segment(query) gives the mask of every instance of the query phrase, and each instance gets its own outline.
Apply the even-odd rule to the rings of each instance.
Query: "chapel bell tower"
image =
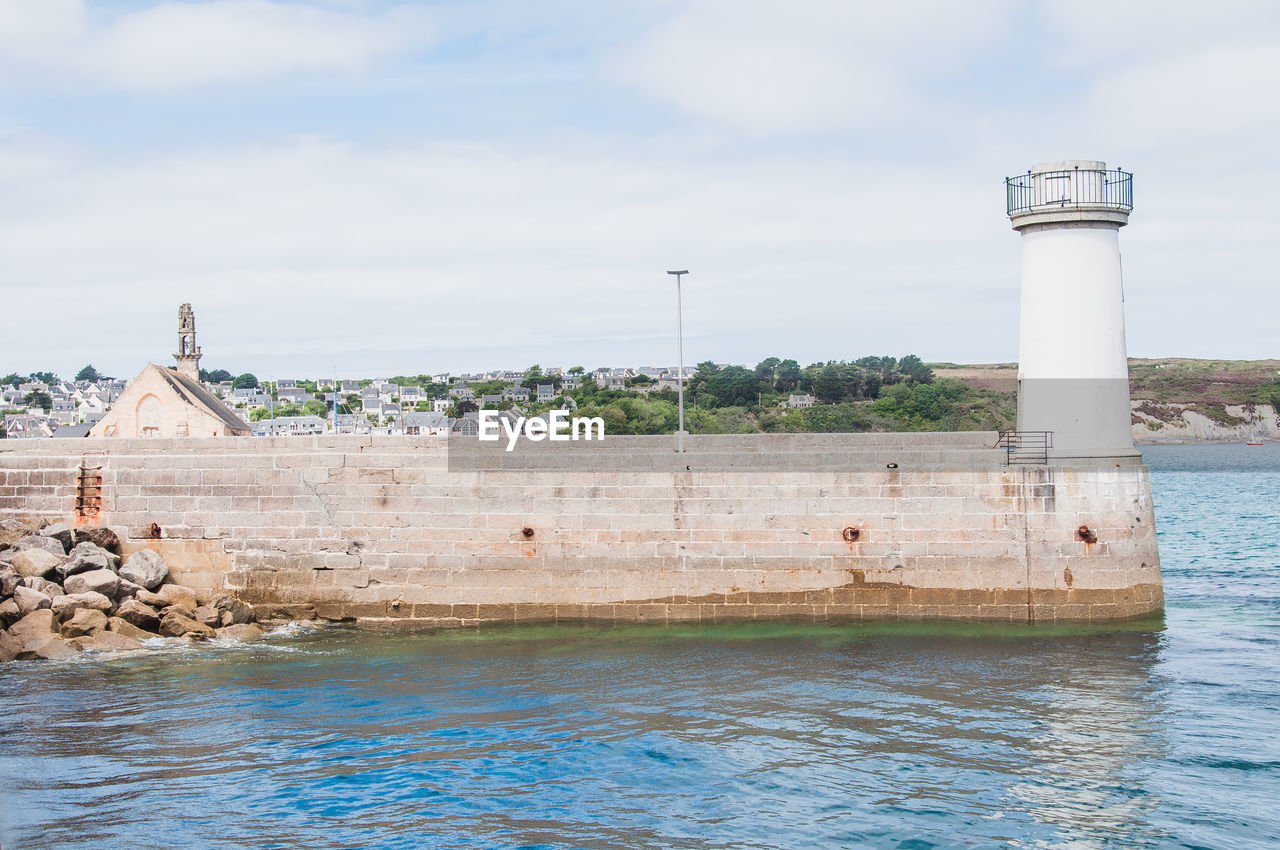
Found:
[[[197,381],[199,380],[199,363],[201,356],[201,350],[196,344],[196,335],[193,309],[189,303],[184,303],[179,308],[178,334],[179,346],[175,356],[177,371]]]

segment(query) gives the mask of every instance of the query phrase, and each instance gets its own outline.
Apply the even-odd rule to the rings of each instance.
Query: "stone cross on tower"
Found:
[[[179,341],[178,351],[174,356],[176,361],[177,371],[195,380],[199,381],[199,363],[201,356],[201,350],[196,344],[194,314],[190,303],[185,303],[180,306],[178,335]]]

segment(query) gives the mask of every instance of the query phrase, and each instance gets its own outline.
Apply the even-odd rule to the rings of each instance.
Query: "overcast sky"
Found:
[[[68,376],[88,361],[108,373],[132,377],[147,360],[171,365],[178,304],[193,303],[206,367],[273,375],[379,375],[504,367],[674,364],[674,286],[665,269],[685,268],[686,361],[754,362],[771,355],[814,361],[913,352],[929,360],[984,362],[1016,359],[1019,243],[1005,216],[1003,178],[1046,159],[1095,158],[1134,172],[1135,213],[1121,235],[1132,356],[1280,357],[1280,156],[1280,4],[1273,2],[805,2],[616,2],[581,0],[407,3],[361,0],[164,2],[0,0],[0,372],[51,369]]]

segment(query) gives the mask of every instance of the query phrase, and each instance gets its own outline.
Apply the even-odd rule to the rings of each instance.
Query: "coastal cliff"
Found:
[[[1244,442],[1256,439],[1271,441],[1280,440],[1280,417],[1270,405],[1229,405],[1189,404],[1135,399],[1131,402],[1134,444],[1163,444],[1217,442]]]

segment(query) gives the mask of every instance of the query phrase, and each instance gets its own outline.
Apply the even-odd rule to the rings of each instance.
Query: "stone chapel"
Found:
[[[178,350],[175,354],[176,369],[168,369],[149,363],[129,384],[104,417],[90,430],[89,437],[194,437],[249,436],[251,428],[199,381],[200,348],[196,343],[194,313],[190,304],[183,303],[179,309],[178,332]]]

